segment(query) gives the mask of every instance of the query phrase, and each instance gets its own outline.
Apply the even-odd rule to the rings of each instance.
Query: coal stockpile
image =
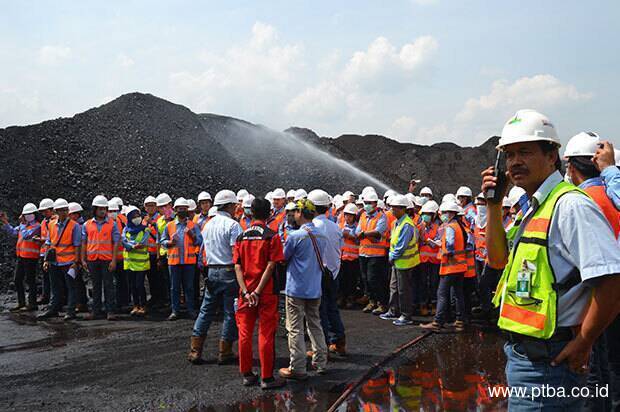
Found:
[[[42,197],[63,198],[81,203],[87,209],[94,195],[119,196],[128,204],[141,204],[144,197],[165,191],[173,197],[184,196],[195,197],[202,189],[214,193],[223,188],[237,190],[243,187],[261,196],[275,187],[312,189],[319,186],[332,193],[350,190],[359,192],[365,185],[373,185],[380,191],[389,188],[404,191],[413,173],[439,193],[455,191],[459,184],[469,184],[475,191],[479,184],[479,171],[494,160],[494,142],[490,141],[477,148],[464,148],[451,144],[424,146],[400,143],[381,136],[344,135],[335,139],[318,136],[310,129],[294,128],[281,132],[233,118],[211,114],[196,114],[186,108],[148,94],[131,93],[72,117],[52,120],[29,126],[0,129],[0,174],[0,209],[8,211],[11,221],[15,223],[23,205],[28,202],[38,203]],[[12,273],[14,241],[0,234],[0,290],[5,290]]]

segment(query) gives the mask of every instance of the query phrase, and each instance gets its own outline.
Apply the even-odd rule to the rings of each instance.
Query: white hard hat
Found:
[[[173,207],[175,208],[180,206],[184,206],[189,208],[189,203],[185,198],[181,197],[175,200]]]
[[[156,205],[159,206],[164,206],[170,203],[172,203],[172,200],[170,196],[166,193],[162,193],[158,195],[156,199]]]
[[[461,208],[456,202],[452,201],[448,201],[446,202],[442,202],[442,203],[438,209],[442,212],[452,212],[459,213],[461,210]]]
[[[352,203],[347,203],[349,204],[345,205],[343,212],[346,214],[350,214],[357,215],[359,211],[359,210],[356,205]]]
[[[398,206],[407,208],[409,206],[410,202],[408,198],[406,196],[396,194],[398,195],[391,195],[390,198],[391,203],[389,204],[392,206]]]
[[[354,193],[350,191],[345,191],[342,195],[344,199],[345,199],[349,200],[347,199],[351,196],[354,196]]]
[[[615,160],[616,166],[620,166],[620,150],[618,149],[614,149],[615,155]]]
[[[415,205],[415,202],[410,199],[407,198],[408,206],[407,204],[407,209],[414,209]]]
[[[91,205],[91,206],[96,207],[102,207],[107,208],[108,206],[108,201],[105,196],[101,195],[98,195],[93,198]]]
[[[344,202],[341,197],[337,199],[332,199],[332,203],[336,210],[340,209],[344,206]]]
[[[263,197],[266,199],[270,201],[271,202],[273,198],[273,193],[274,192],[270,191]]]
[[[502,207],[512,207],[512,204],[510,198],[506,196],[506,197],[503,198],[502,203]]]
[[[116,202],[119,206],[123,206],[124,205],[123,200],[119,197],[113,197],[113,198],[109,200]]]
[[[228,204],[234,204],[238,203],[237,197],[235,193],[230,190],[221,190],[215,195],[214,204],[216,206],[218,206]]]
[[[333,196],[332,201],[334,203],[343,201],[343,196],[339,194],[337,194]]]
[[[548,141],[555,144],[560,148],[561,144],[557,132],[554,126],[546,116],[534,110],[525,109],[517,111],[516,114],[507,121],[503,128],[497,149],[501,150],[507,145],[518,143],[540,141]]]
[[[120,210],[120,206],[117,202],[113,200],[109,200],[108,203],[108,210],[111,211],[118,211]]]
[[[515,186],[509,191],[508,198],[510,199],[511,205],[512,206],[516,205],[521,197],[526,193],[524,189],[520,187],[516,186]]]
[[[207,192],[206,191],[202,191],[198,196],[198,202],[205,200],[207,200],[211,201],[212,199],[211,195]]]
[[[140,212],[140,211],[136,206],[130,205],[126,207],[124,214],[128,216],[131,212],[136,211]]]
[[[121,214],[127,215],[127,206],[123,205],[121,207]]]
[[[237,193],[236,195],[238,200],[238,202],[242,202],[242,200],[250,193],[245,189],[240,189]]]
[[[464,214],[464,210],[459,204],[458,209],[459,207],[458,215],[463,216]]]
[[[56,211],[58,209],[62,209],[67,208],[68,210],[69,205],[67,201],[65,199],[59,198],[54,201],[54,203],[53,207]]]
[[[307,193],[304,189],[300,188],[295,193],[295,195],[294,200],[296,201],[300,200],[304,198],[307,198],[308,194]]]
[[[360,195],[358,199],[355,202],[356,205],[362,205],[364,204],[363,199],[364,198]]]
[[[389,195],[385,201],[385,204],[389,206],[393,205],[392,204],[393,198],[394,200],[395,195]]]
[[[423,187],[420,191],[420,195],[428,195],[433,196],[433,194],[432,190],[428,187]]]
[[[476,197],[476,199],[482,199],[486,200],[485,194],[482,192],[480,192]]]
[[[316,206],[329,206],[331,202],[331,201],[330,197],[328,193],[320,189],[316,189],[311,191],[308,195],[308,200],[309,200]]]
[[[286,198],[286,192],[281,188],[276,188],[272,193],[272,199],[282,199]]]
[[[473,197],[473,195],[472,190],[468,187],[464,186],[460,186],[456,193],[457,198],[460,196],[464,196]]]
[[[196,202],[192,199],[187,199],[188,205],[189,203],[188,211],[195,211],[197,207],[197,206]]]
[[[153,196],[148,195],[144,200],[143,205],[147,205],[148,204],[153,203],[157,204],[157,199]]]
[[[292,202],[290,202],[285,206],[285,210],[288,211],[292,211],[297,209],[297,207],[296,203]]]
[[[54,202],[53,200],[48,198],[45,198],[40,201],[40,202],[38,210],[41,211],[53,208],[54,206]]]
[[[444,195],[442,199],[442,203],[449,202],[459,203],[458,202],[456,196],[453,194],[449,193],[445,195]]]
[[[593,157],[597,150],[600,142],[600,137],[595,132],[580,132],[569,140],[567,144],[563,155],[564,159],[575,156],[584,156]]]
[[[247,208],[247,207],[251,207],[252,202],[254,201],[255,197],[254,195],[249,194],[243,199],[242,203],[242,207]]]
[[[70,202],[69,205],[69,213],[71,213],[82,212],[83,210],[82,206],[79,203],[75,202]]]
[[[379,201],[377,193],[373,191],[369,191],[369,192],[363,194],[362,199],[365,202],[377,202]]]
[[[290,190],[286,193],[287,200],[289,198],[293,198],[294,200],[296,192],[296,191],[292,189]]]
[[[368,193],[369,192],[376,192],[375,188],[371,186],[365,186],[361,193],[364,194]]]
[[[385,209],[386,207],[385,202],[381,199],[380,198],[377,202],[377,207],[380,209]]]
[[[423,196],[413,196],[413,200],[414,204],[420,207],[421,207],[429,201],[429,199]]]
[[[208,217],[212,217],[216,215],[218,210],[219,209],[215,206],[214,206],[210,208],[208,212]]]
[[[32,203],[28,203],[23,207],[22,211],[22,215],[28,214],[32,214],[34,213],[38,210],[36,205]]]
[[[391,196],[399,194],[395,191],[391,189],[388,189],[384,194],[383,199],[385,199]]]
[[[434,200],[430,200],[421,207],[420,213],[437,213],[439,210],[439,205]]]

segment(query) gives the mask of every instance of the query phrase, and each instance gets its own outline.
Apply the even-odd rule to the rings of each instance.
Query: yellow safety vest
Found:
[[[410,217],[406,215],[399,224],[395,224],[393,230],[392,228],[390,243],[390,252],[392,252],[396,246],[401,232],[405,225],[410,225],[414,231],[414,235],[409,242],[402,256],[396,259],[393,263],[395,268],[403,270],[410,269],[420,264],[420,255],[418,247],[418,236],[416,235],[417,229]]]
[[[146,247],[135,250],[131,250],[129,251],[123,248],[124,269],[137,272],[142,271],[146,271],[150,269],[150,259],[147,245],[144,246]],[[133,240],[130,233],[126,232],[125,236],[127,240],[132,240],[139,244],[147,235],[146,229],[137,234]]]

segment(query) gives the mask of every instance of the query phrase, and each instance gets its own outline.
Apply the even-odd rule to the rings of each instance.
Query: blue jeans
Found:
[[[180,309],[180,296],[181,282],[183,286],[186,306],[189,313],[193,314],[195,311],[193,296],[194,298],[194,287],[195,265],[191,264],[181,264],[177,265],[169,265],[171,289],[170,287],[170,295],[172,310],[173,313],[179,313]]]
[[[345,329],[342,321],[337,303],[338,289],[339,278],[334,279],[330,276],[329,278],[324,278],[322,282],[322,292],[321,301],[319,309],[320,315],[320,320],[325,340],[327,344],[334,343],[345,337]]]
[[[50,264],[48,268],[48,272],[50,281],[50,300],[48,310],[56,313],[62,311],[62,303],[64,291],[65,277],[70,266],[58,266]]]
[[[238,297],[238,286],[234,270],[209,268],[204,296],[200,311],[194,325],[193,336],[206,336],[211,324],[215,318],[217,307],[223,305],[224,318],[222,326],[221,339],[232,343],[238,339],[238,332],[235,318],[234,299]]]
[[[456,320],[464,320],[465,302],[463,290],[463,273],[458,274],[440,275],[439,284],[437,292],[437,310],[435,318],[436,322],[443,325],[448,317],[450,311],[451,301],[451,290],[453,291],[456,302]]]
[[[587,374],[576,374],[569,369],[566,362],[554,367],[550,365],[550,361],[530,361],[525,354],[523,344],[507,342],[504,346],[507,362],[505,370],[508,386],[518,388],[527,388],[526,395],[522,397],[513,396],[509,398],[509,411],[580,411],[584,402],[583,398],[570,396],[572,388],[585,386]],[[547,358],[552,359],[558,355],[568,342],[547,342]],[[547,396],[543,397],[541,392],[544,388],[553,388],[557,395],[558,388],[564,388],[565,397],[553,396],[551,391],[547,390]]]
[[[116,295],[113,274],[108,270],[110,262],[98,260],[96,261],[87,262],[88,270],[90,274],[93,287],[93,295],[92,312],[99,315],[102,311],[102,290],[105,301],[105,312],[112,314],[117,310],[116,303]]]

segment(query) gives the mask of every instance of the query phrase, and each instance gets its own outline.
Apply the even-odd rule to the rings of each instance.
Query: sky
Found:
[[[309,127],[322,136],[336,137],[344,133],[381,134],[403,142],[426,144],[448,141],[467,146],[477,145],[500,132],[505,121],[519,109],[530,108],[544,112],[556,126],[564,143],[579,131],[594,131],[613,141],[618,133],[620,45],[620,1],[458,1],[454,0],[312,1],[110,1],[3,1],[0,21],[0,127],[32,124],[48,119],[71,116],[133,91],[149,93],[188,107],[196,113],[208,112],[232,116],[280,130],[290,126]]]

